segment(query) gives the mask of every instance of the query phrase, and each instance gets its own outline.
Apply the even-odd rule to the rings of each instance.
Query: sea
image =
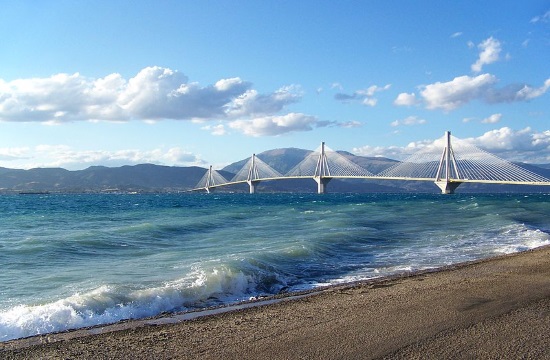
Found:
[[[288,194],[58,194],[0,195],[0,341],[163,314],[238,303],[274,294],[289,293],[443,266],[527,250],[550,244],[550,194]]]

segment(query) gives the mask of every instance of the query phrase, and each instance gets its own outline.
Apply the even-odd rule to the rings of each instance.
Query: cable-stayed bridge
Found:
[[[311,178],[316,181],[318,186],[318,193],[325,193],[329,182],[333,179],[363,179],[382,180],[427,181],[434,182],[444,194],[452,194],[461,183],[508,184],[550,186],[550,179],[530,171],[478,148],[445,132],[444,136],[429,146],[423,148],[403,161],[375,174],[327,147],[324,143],[285,174],[280,173],[253,154],[231,180],[225,178],[216,170],[209,168],[194,189],[188,191],[197,191],[201,190],[209,192],[220,187],[245,183],[249,185],[250,193],[255,193],[258,184],[263,181]]]

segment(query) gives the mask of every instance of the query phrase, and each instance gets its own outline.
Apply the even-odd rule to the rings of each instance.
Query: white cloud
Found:
[[[402,148],[395,146],[390,146],[386,147],[380,146],[376,146],[364,145],[366,146],[352,148],[352,151],[355,155],[369,157],[384,157],[392,159],[402,159],[403,155]]]
[[[475,73],[481,72],[483,66],[489,64],[493,63],[499,60],[499,55],[501,51],[501,46],[500,42],[492,37],[491,37],[477,45],[480,51],[478,60],[471,66],[472,71],[477,72]]]
[[[219,80],[214,86],[201,87],[198,83],[187,83],[187,77],[176,71],[159,67],[149,67],[140,71],[137,76],[129,80],[127,86],[119,96],[117,102],[125,110],[131,118],[142,119],[174,119],[179,120],[196,118],[209,119],[224,116],[226,105],[249,88],[250,84],[237,78]]]
[[[28,158],[29,150],[31,150],[27,147],[15,147],[13,148],[0,148],[0,161],[12,161],[23,160]]]
[[[427,120],[423,119],[420,119],[416,116],[410,116],[406,118],[401,120],[397,120],[393,121],[390,125],[393,127],[402,126],[402,125],[406,126],[417,125],[425,124]]]
[[[497,80],[495,76],[488,74],[483,74],[475,77],[465,76],[456,77],[451,81],[443,83],[439,82],[425,86],[420,93],[424,100],[428,109],[442,109],[448,111],[453,110],[465,104],[474,99],[481,97],[485,91],[493,85]]]
[[[497,83],[497,79],[494,75],[488,74],[482,74],[474,77],[466,76],[457,77],[450,81],[446,82],[438,82],[424,86],[420,92],[427,109],[441,109],[447,111],[455,110],[471,101],[478,99],[490,103],[499,103],[527,101],[537,98],[545,94],[550,88],[550,78],[546,80],[542,86],[538,87],[534,87],[524,84],[513,84],[500,88],[493,87]],[[407,98],[405,94],[401,99],[399,103],[406,103]],[[399,99],[399,95],[395,102]]]
[[[133,119],[155,121],[166,119],[183,120],[192,120],[233,119],[237,117],[251,117],[261,115],[273,115],[288,105],[300,100],[301,94],[296,86],[284,87],[270,94],[260,94],[251,88],[251,84],[236,77],[220,80],[212,85],[202,86],[194,82],[189,82],[187,77],[180,72],[166,68],[154,66],[144,68],[134,77],[126,80],[119,74],[111,74],[99,79],[91,79],[78,74],[59,74],[46,78],[19,79],[8,82],[0,79],[0,121],[23,122],[39,122],[55,124],[74,121],[128,121]]]
[[[353,128],[362,127],[363,125],[361,122],[357,121],[349,121],[347,122],[339,123],[338,126],[344,128]]]
[[[353,153],[360,156],[375,157],[384,157],[397,160],[403,160],[407,158],[411,155],[427,147],[435,148],[439,148],[443,149],[443,142],[441,138],[435,141],[427,140],[412,142],[403,147],[397,146],[390,146],[386,147],[380,146],[376,146],[376,147],[368,145],[364,146],[351,149]]]
[[[394,101],[394,105],[401,106],[411,106],[417,104],[417,99],[415,94],[414,93],[408,94],[410,93],[400,93]]]
[[[516,98],[520,100],[530,100],[545,94],[550,87],[550,78],[545,81],[544,85],[538,88],[533,88],[529,86],[525,85],[516,93]]]
[[[289,114],[278,116],[270,116],[260,117],[249,120],[236,120],[229,123],[229,127],[239,131],[246,135],[255,137],[264,136],[275,136],[297,131],[309,131],[316,127],[325,126],[326,124],[317,120],[315,117],[299,113],[289,113]]]
[[[503,128],[491,130],[478,137],[465,139],[467,141],[477,146],[482,147],[485,149],[494,151],[511,150],[527,150],[532,149],[532,140],[533,134],[532,129],[528,127],[518,131],[515,131],[508,127],[503,127]],[[548,145],[550,145],[549,141]]]
[[[520,161],[530,163],[550,163],[550,130],[539,132],[535,132],[529,127],[517,131],[507,127],[502,128],[489,131],[476,138],[465,139],[474,145],[484,149],[504,159],[511,161]]]
[[[334,97],[337,100],[343,102],[359,102],[366,106],[374,107],[377,103],[377,99],[373,97],[376,93],[388,90],[391,86],[391,84],[386,85],[381,87],[376,85],[373,85],[365,89],[361,89],[356,91],[352,94],[337,93]]]
[[[207,125],[200,128],[203,130],[210,131],[212,135],[217,136],[222,136],[226,134],[226,130],[224,125],[223,124],[220,124],[216,125]]]
[[[486,118],[481,121],[483,123],[490,124],[494,124],[500,122],[501,118],[502,118],[502,114],[498,113],[494,114],[493,114]]]
[[[252,117],[273,114],[278,112],[288,105],[296,102],[300,100],[302,96],[301,92],[298,86],[287,86],[277,90],[274,93],[265,95],[260,94],[255,90],[249,90],[234,99],[228,106],[227,115],[233,118],[247,116]]]
[[[452,38],[456,38],[462,36],[463,33],[461,32],[457,32],[453,33],[450,37]]]
[[[219,124],[214,126],[213,125],[212,134],[216,136],[221,136],[226,134],[226,130],[224,125],[223,124]]]
[[[545,94],[550,88],[550,78],[548,78],[541,87],[534,87],[524,84],[511,84],[499,89],[495,88],[489,88],[483,95],[483,100],[489,103],[508,103],[522,101],[529,101]]]
[[[174,147],[166,149],[139,150],[133,149],[126,149],[114,151],[77,150],[65,145],[39,145],[32,148],[28,147],[24,148],[6,148],[0,149],[0,166],[15,168],[22,168],[27,169],[37,167],[44,167],[49,168],[56,167],[60,167],[72,170],[76,170],[95,165],[113,166],[132,165],[144,163],[151,163],[163,165],[178,166],[204,166],[205,162],[197,155],[178,147]]]
[[[532,23],[545,22],[549,22],[550,20],[550,10],[544,14],[540,16],[536,16],[533,18],[532,18],[530,22]]]
[[[535,164],[539,164],[550,163],[550,130],[546,130],[541,132],[537,132],[528,127],[517,131],[507,127],[502,128],[489,131],[478,137],[462,139],[462,140],[486,151],[508,161],[517,161]],[[443,150],[443,137],[435,140],[425,140],[410,143],[403,147],[396,146],[382,147],[365,146],[354,148],[353,152],[358,155],[365,156],[381,156],[399,160],[403,160],[422,149],[439,149]]]

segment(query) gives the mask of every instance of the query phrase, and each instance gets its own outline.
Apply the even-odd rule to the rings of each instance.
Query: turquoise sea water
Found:
[[[0,195],[0,341],[133,318],[142,318],[166,312],[181,311],[237,302],[260,296],[295,291],[333,284],[440,266],[529,249],[550,243],[550,194],[451,195],[427,194],[261,194],[63,195]]]

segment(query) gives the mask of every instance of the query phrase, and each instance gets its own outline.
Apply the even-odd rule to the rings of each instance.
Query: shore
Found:
[[[300,297],[289,298],[262,305],[199,317],[191,320],[177,321],[172,317],[126,322],[105,327],[79,330],[60,334],[46,335],[0,343],[0,359],[253,359],[366,359],[385,358],[420,359],[463,358],[490,359],[503,358],[550,359],[550,245],[535,250],[409,275],[332,287]]]

